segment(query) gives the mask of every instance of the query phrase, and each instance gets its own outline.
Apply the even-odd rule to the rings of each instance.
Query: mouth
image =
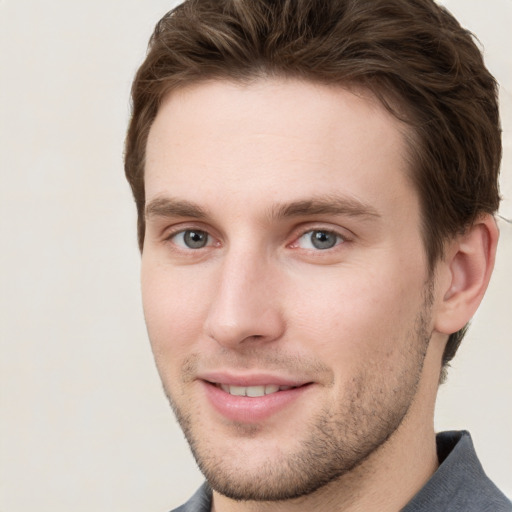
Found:
[[[211,383],[226,393],[235,396],[258,398],[277,393],[281,391],[287,391],[301,386],[291,386],[272,384],[248,386],[241,386],[216,383]]]
[[[285,379],[277,377],[267,376],[236,377],[218,374],[214,376],[210,375],[198,380],[202,383],[205,396],[212,407],[223,419],[231,422],[253,424],[260,423],[285,410],[290,410],[294,403],[301,400],[315,384],[311,382],[302,382],[291,379]]]

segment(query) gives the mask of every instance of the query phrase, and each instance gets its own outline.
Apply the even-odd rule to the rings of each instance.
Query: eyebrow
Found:
[[[147,219],[153,217],[188,217],[198,219],[203,219],[208,216],[206,211],[196,204],[188,201],[164,197],[160,197],[153,200],[148,203],[145,208],[145,218]]]
[[[354,217],[359,217],[365,219],[379,218],[381,216],[376,209],[372,206],[352,197],[330,195],[319,198],[314,198],[273,205],[270,209],[268,216],[270,220],[278,220],[293,217],[305,217],[317,215],[336,215]],[[170,218],[177,217],[185,217],[197,219],[204,219],[209,216],[207,211],[193,202],[166,197],[154,198],[147,204],[145,210],[145,218],[158,217]]]
[[[366,219],[378,218],[382,215],[372,206],[352,197],[330,195],[325,197],[300,200],[280,205],[275,205],[271,210],[270,217],[277,219],[289,217],[295,217],[319,215],[336,215],[354,217],[360,217]]]

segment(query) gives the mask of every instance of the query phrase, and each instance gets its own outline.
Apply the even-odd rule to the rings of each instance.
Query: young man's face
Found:
[[[142,260],[143,301],[150,339],[161,379],[202,470],[217,491],[238,499],[286,499],[308,493],[346,472],[375,452],[401,424],[417,393],[432,327],[432,295],[421,236],[418,197],[409,180],[406,147],[399,123],[368,93],[289,80],[260,81],[244,86],[221,81],[200,84],[174,92],[163,103],[149,135],[146,168],[147,228]]]

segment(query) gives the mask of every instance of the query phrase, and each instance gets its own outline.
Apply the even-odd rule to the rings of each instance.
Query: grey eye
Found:
[[[333,233],[322,231],[313,231],[311,235],[311,242],[314,247],[318,249],[328,249],[333,247],[337,244],[338,236]]]
[[[176,244],[179,246],[190,249],[200,249],[206,247],[209,243],[209,237],[208,233],[200,230],[186,230],[176,234],[173,238]]]
[[[343,241],[342,237],[336,233],[328,231],[322,230],[314,230],[306,233],[301,236],[299,240],[299,244],[302,248],[307,249],[326,250],[334,247]]]

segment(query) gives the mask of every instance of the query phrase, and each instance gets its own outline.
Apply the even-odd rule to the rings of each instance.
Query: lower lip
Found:
[[[216,411],[230,421],[244,423],[258,423],[287,408],[307,391],[311,386],[311,384],[304,385],[299,387],[273,393],[260,397],[233,396],[215,385],[205,381],[201,381],[208,399]]]

